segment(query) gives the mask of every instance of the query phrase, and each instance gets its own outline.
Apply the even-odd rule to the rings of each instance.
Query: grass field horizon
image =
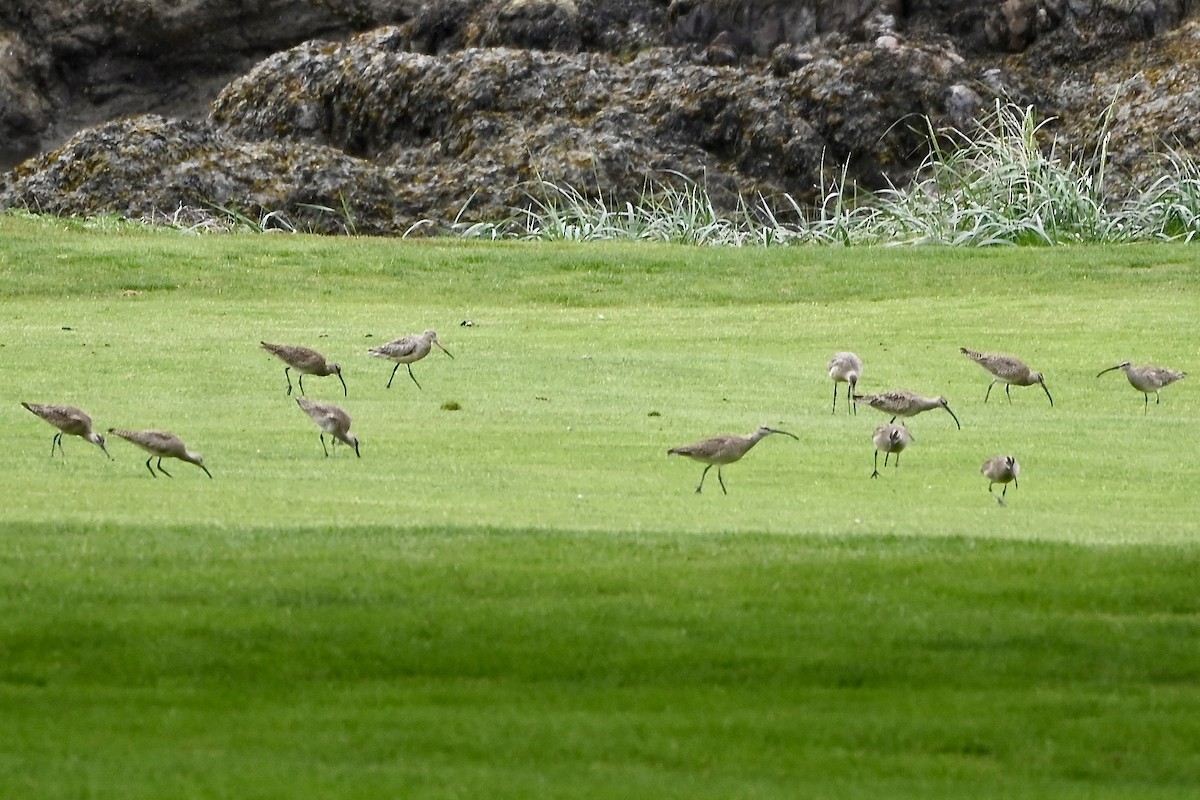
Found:
[[[1095,374],[1126,359],[1196,372],[1199,270],[1186,244],[1005,250],[785,248],[756,250],[615,244],[529,244],[88,231],[50,221],[0,217],[0,350],[5,376],[0,422],[10,444],[0,536],[0,797],[570,796],[722,797],[830,797],[1182,797],[1200,784],[1200,676],[1195,432],[1200,410],[1193,374],[1148,407],[1120,373]],[[916,443],[872,481],[870,432],[888,418],[868,408],[833,414],[825,361],[839,349],[855,349],[866,363],[861,392],[903,388],[948,398],[964,429],[938,411],[908,421]],[[202,454],[215,479],[186,463],[167,462],[175,479],[151,478],[142,451],[110,436],[111,463],[94,445],[64,436],[65,459],[49,454],[53,430],[19,402],[78,404],[100,427],[171,429]],[[346,407],[363,450],[323,457],[316,429],[287,394],[282,364],[257,346],[260,340],[312,346],[343,366],[349,397],[334,378],[305,378],[307,395]],[[726,496],[710,471],[703,495],[693,494],[703,466],[665,450],[718,433],[747,433],[766,422],[800,438],[770,437],[725,471]],[[957,352],[960,346],[1015,354],[1045,374],[1055,407],[1037,387],[986,391],[991,376]],[[366,349],[432,326],[455,358],[436,352],[412,367],[423,390]],[[1004,509],[989,496],[978,465],[1002,451],[1017,455],[1024,470]]]

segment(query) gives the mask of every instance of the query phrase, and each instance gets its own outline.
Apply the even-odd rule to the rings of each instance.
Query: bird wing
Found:
[[[411,354],[417,349],[418,343],[417,338],[410,336],[405,336],[382,346],[372,351],[373,354],[381,355],[387,357],[403,357]]]

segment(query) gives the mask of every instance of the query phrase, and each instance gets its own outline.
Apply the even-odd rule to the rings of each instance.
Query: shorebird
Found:
[[[965,348],[960,348],[960,352],[978,364],[994,376],[985,396],[985,403],[987,402],[991,389],[997,382],[1005,383],[1005,393],[1011,403],[1011,396],[1009,392],[1011,385],[1028,386],[1040,384],[1053,407],[1053,400],[1044,380],[1042,373],[1031,371],[1027,365],[1014,357],[1005,355],[982,353]]]
[[[261,342],[261,347],[285,363],[285,378],[288,384],[287,394],[291,396],[292,388],[289,372],[292,367],[300,373],[298,381],[300,390],[300,394],[304,395],[303,382],[304,375],[327,376],[334,373],[343,385],[344,396],[348,396],[348,391],[339,364],[327,362],[324,356],[315,350],[303,346],[275,344]]]
[[[158,477],[150,463],[157,458],[157,467],[160,472],[168,477],[174,477],[162,467],[162,458],[176,458],[199,466],[211,479],[212,475],[204,465],[202,455],[189,450],[180,438],[168,432],[153,430],[145,430],[139,431],[109,428],[108,433],[115,435],[128,441],[151,454],[145,463],[152,476]]]
[[[890,422],[894,423],[897,417],[911,417],[928,410],[936,408],[944,408],[956,422],[956,426],[961,430],[961,424],[949,406],[947,399],[941,396],[928,398],[910,391],[902,390],[894,390],[878,394],[868,395],[854,395],[853,400],[857,403],[865,404],[880,411],[893,415]]]
[[[34,404],[22,402],[21,405],[59,430],[52,439],[51,457],[53,457],[56,445],[65,460],[65,453],[62,448],[62,440],[63,434],[78,436],[96,445],[113,461],[107,450],[104,437],[93,431],[91,418],[78,408],[66,405],[52,405]]]
[[[702,473],[701,481],[695,491],[701,493],[706,474],[713,465],[718,466],[718,479],[724,494],[728,492],[723,482],[721,470],[722,466],[739,460],[759,441],[769,434],[781,434],[797,439],[795,435],[788,432],[768,427],[764,425],[748,436],[724,435],[704,440],[694,444],[681,446],[668,450],[667,455],[682,455],[707,465]]]
[[[1127,361],[1097,373],[1097,377],[1114,370],[1120,369],[1124,371],[1129,383],[1144,395],[1144,413],[1148,412],[1148,396],[1151,391],[1156,394],[1156,405],[1160,403],[1160,389],[1185,377],[1187,373],[1150,365],[1142,366],[1135,366]]]
[[[873,433],[872,440],[875,448],[874,459],[874,470],[871,477],[875,478],[879,476],[878,465],[878,452],[885,451],[885,469],[891,454],[896,454],[895,467],[898,468],[899,454],[913,441],[913,437],[904,426],[889,423],[879,426]]]
[[[324,435],[329,433],[335,444],[340,441],[352,447],[358,457],[361,457],[359,449],[359,442],[356,436],[349,433],[351,418],[344,410],[335,405],[312,400],[305,397],[295,398],[298,404],[321,430],[320,438],[325,455],[330,456],[325,444]]]
[[[838,383],[847,383],[847,410],[852,410],[856,415],[856,406],[851,399],[863,369],[862,361],[857,355],[851,352],[838,352],[833,355],[827,366],[829,377],[834,382],[833,403],[833,413],[836,413],[836,404],[838,393]]]
[[[369,351],[370,355],[387,359],[396,362],[386,388],[390,387],[396,371],[401,364],[405,365],[411,378],[416,385],[421,388],[411,370],[411,363],[421,359],[428,355],[431,349],[431,345],[435,345],[452,358],[452,354],[443,346],[434,330],[430,329],[418,335],[414,334],[400,338]]]
[[[992,486],[997,483],[1003,484],[1004,488],[1001,495],[995,498],[1001,506],[1006,505],[1005,498],[1008,482],[1019,488],[1017,481],[1020,470],[1019,463],[1012,455],[1002,455],[993,457],[985,461],[981,467],[981,474],[989,480],[988,491],[992,494]]]

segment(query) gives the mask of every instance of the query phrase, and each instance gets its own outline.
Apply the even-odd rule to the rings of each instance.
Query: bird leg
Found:
[[[393,372],[389,378],[389,380],[385,388],[390,388],[392,381],[397,370],[400,365],[399,363],[396,363],[394,367]]]
[[[836,403],[838,395],[837,383],[835,381],[833,391],[833,400],[832,413],[836,413]]]
[[[147,459],[146,465],[152,476],[153,477],[157,478],[157,474],[155,473],[153,468],[151,465],[151,461],[153,460],[153,456]]]
[[[702,474],[701,480],[694,493],[701,493],[705,477],[712,465],[710,464],[705,467]]]
[[[874,470],[871,476],[873,478],[877,478],[879,475],[878,468],[878,450],[876,450],[874,454]]]
[[[1144,393],[1144,414],[1148,413],[1148,393]],[[61,443],[60,446],[61,449]]]
[[[303,381],[304,373],[300,373],[298,381],[301,396],[305,394],[303,387]]]
[[[410,364],[405,364],[411,379],[416,384],[418,389],[422,388],[416,379],[412,372]]]
[[[1005,392],[1009,402],[1011,405],[1011,396],[1010,392],[1011,384],[1005,382]]]
[[[727,490],[723,481],[722,475],[721,466],[718,466],[718,480],[724,494],[728,494]]]
[[[323,432],[319,436],[326,458],[329,457],[329,453],[326,447]],[[335,444],[336,446],[336,441]]]
[[[65,453],[62,449],[62,445],[61,443],[63,434],[60,432],[53,437],[52,442],[51,456],[53,459],[56,444],[65,461]]]
[[[848,385],[847,394],[847,403],[850,407],[854,415],[857,415],[857,404],[854,403],[852,399],[852,392],[854,388],[852,385]]]
[[[990,392],[993,387],[997,382],[997,379],[992,379],[994,380],[990,383],[986,393],[985,394],[985,405],[990,397]]]
[[[292,392],[293,388],[291,383],[289,374],[290,368],[285,366],[285,378],[287,381],[287,395],[290,396]]]
[[[160,456],[157,461],[157,467],[160,472],[168,477],[174,477],[164,469],[162,465],[162,460]]]

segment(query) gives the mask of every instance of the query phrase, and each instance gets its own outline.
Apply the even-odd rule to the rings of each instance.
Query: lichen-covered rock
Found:
[[[323,233],[345,233],[350,226],[364,233],[391,233],[415,216],[405,187],[395,184],[384,170],[330,148],[309,145],[238,141],[206,122],[179,121],[148,115],[105,124],[77,134],[58,150],[32,159],[8,174],[0,185],[0,196],[18,197],[20,206],[51,214],[117,214],[135,218],[163,216],[180,207],[205,207],[219,213],[236,212],[255,222],[274,212],[278,223]]]

